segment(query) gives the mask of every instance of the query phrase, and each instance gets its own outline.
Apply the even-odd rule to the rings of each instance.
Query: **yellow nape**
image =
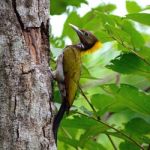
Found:
[[[97,41],[93,46],[92,48],[86,50],[81,52],[81,55],[88,54],[92,53],[98,50],[102,47],[102,43],[99,41]]]

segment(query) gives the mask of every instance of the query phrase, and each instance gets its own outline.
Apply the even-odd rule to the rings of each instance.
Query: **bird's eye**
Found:
[[[84,32],[84,35],[86,36],[90,35],[86,32]]]

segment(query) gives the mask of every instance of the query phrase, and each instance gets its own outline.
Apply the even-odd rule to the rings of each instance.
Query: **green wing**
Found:
[[[80,77],[81,67],[81,60],[80,51],[74,47],[73,46],[69,46],[64,49],[63,58],[63,67],[65,79],[66,96],[66,100],[68,103],[68,107],[72,107],[71,106],[73,103],[78,86]]]

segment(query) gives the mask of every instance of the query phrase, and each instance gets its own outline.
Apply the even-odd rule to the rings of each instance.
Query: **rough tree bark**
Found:
[[[0,150],[46,150],[48,149],[52,150],[56,149],[55,144],[53,137],[52,130],[52,106],[51,102],[52,96],[52,91],[50,75],[48,70],[49,58],[49,35],[48,31],[49,19],[49,0],[0,0]]]

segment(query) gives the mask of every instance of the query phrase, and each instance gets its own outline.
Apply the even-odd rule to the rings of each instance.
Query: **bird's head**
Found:
[[[91,32],[84,30],[81,29],[81,30],[77,27],[75,25],[69,24],[77,34],[79,38],[81,43],[80,42],[81,46],[81,51],[84,53],[91,53],[99,49],[102,45],[102,44]]]

